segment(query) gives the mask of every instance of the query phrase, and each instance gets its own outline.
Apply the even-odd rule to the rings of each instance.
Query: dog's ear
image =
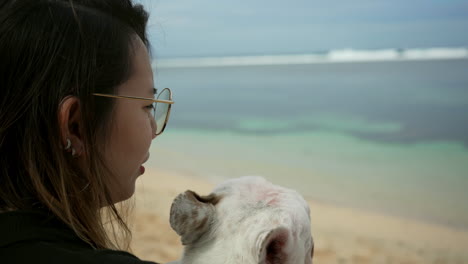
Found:
[[[170,212],[170,224],[176,233],[181,236],[181,240],[183,245],[191,244],[195,242],[204,234],[208,231],[215,221],[216,217],[215,206],[219,201],[220,197],[214,194],[211,194],[207,196],[200,196],[194,192],[189,190],[178,195],[173,201]]]
[[[310,262],[311,264],[314,256],[314,244],[312,244],[311,253],[311,259],[310,257],[311,262]]]
[[[258,257],[258,264],[283,264],[287,262],[288,256],[286,249],[289,237],[289,230],[284,227],[278,227],[271,230],[261,240],[261,242]]]

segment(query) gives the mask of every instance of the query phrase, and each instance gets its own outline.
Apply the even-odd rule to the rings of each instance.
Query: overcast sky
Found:
[[[156,0],[138,0],[143,3],[150,14],[149,34],[156,57],[174,57],[220,55],[280,54],[303,53],[347,48],[362,49],[446,47],[468,47],[468,0],[307,0]]]

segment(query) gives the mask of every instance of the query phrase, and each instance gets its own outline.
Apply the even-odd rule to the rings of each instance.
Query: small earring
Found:
[[[72,156],[75,157],[76,152],[74,148],[72,148]]]
[[[66,145],[65,150],[68,150],[71,146],[71,142],[69,138],[67,138],[67,147]]]

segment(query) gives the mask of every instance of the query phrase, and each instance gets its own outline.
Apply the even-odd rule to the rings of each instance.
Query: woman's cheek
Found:
[[[140,126],[140,133],[139,137],[142,142],[143,146],[144,145],[149,149],[151,142],[153,138],[153,134],[154,132],[151,123],[151,119],[148,118],[150,118],[147,113],[141,121]]]

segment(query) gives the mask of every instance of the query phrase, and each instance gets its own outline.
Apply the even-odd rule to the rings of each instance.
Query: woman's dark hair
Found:
[[[149,44],[145,31],[148,15],[141,5],[135,5],[129,0],[1,0],[0,5],[0,211],[24,209],[42,209],[52,213],[75,231],[79,237],[96,248],[119,248],[116,244],[105,230],[101,207],[105,205],[118,224],[129,237],[130,231],[112,201],[108,183],[112,180],[112,176],[104,161],[103,153],[107,134],[111,124],[114,103],[112,99],[93,96],[93,93],[115,93],[115,88],[130,78],[134,39],[139,37],[148,48]],[[63,99],[72,95],[79,99],[81,113],[82,135],[87,166],[83,168],[78,167],[71,155],[65,155],[62,144],[65,135],[61,135],[58,120],[58,110]]]

